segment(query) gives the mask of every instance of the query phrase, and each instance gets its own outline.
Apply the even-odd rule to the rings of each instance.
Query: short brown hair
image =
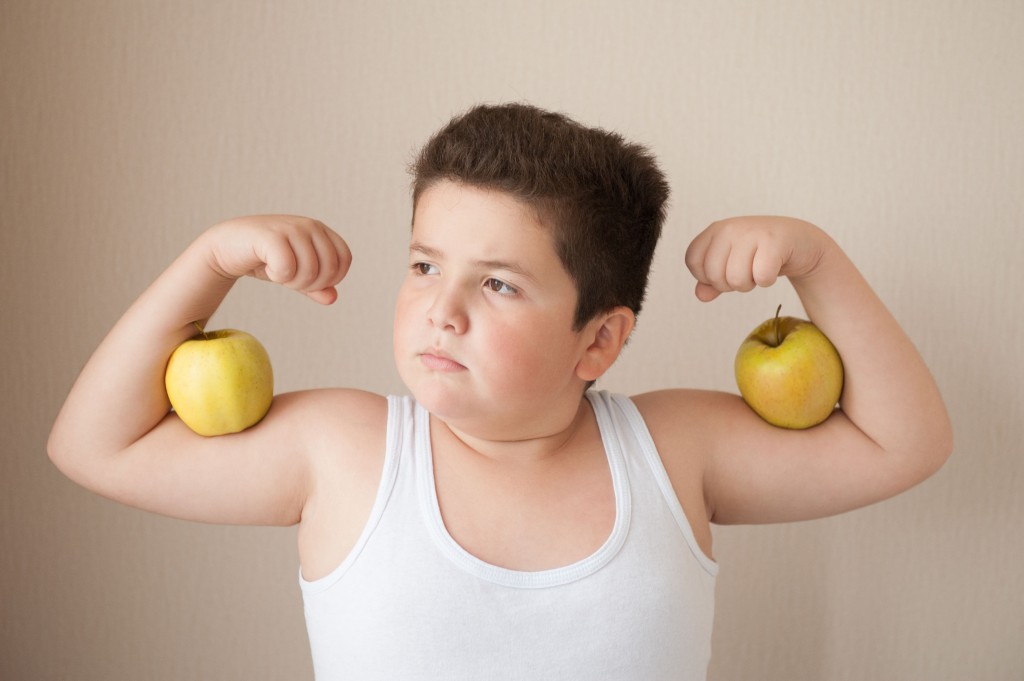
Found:
[[[451,120],[430,139],[410,167],[413,178],[413,207],[426,189],[444,180],[505,192],[534,207],[545,222],[551,222],[557,254],[576,285],[578,295],[574,326],[577,331],[597,315],[622,304],[638,315],[643,303],[651,262],[665,216],[669,187],[652,154],[640,145],[627,142],[618,134],[582,125],[564,115],[517,103],[492,106],[482,104]]]

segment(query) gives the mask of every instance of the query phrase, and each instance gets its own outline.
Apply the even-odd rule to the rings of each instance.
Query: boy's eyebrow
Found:
[[[474,265],[487,269],[502,269],[519,275],[532,281],[536,281],[536,277],[519,265],[513,262],[502,260],[485,259],[474,261]],[[433,247],[418,241],[412,241],[409,247],[410,254],[418,253],[430,258],[439,260],[443,258],[443,252]]]

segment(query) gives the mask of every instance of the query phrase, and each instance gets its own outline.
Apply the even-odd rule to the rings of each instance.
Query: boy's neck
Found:
[[[532,430],[525,429],[516,435],[491,436],[485,431],[477,429],[463,429],[431,414],[431,439],[434,447],[455,447],[467,454],[482,457],[496,464],[522,465],[526,466],[543,465],[550,462],[566,452],[572,450],[585,426],[595,419],[588,399],[581,397],[575,412],[569,413],[563,418],[547,419],[542,426]]]

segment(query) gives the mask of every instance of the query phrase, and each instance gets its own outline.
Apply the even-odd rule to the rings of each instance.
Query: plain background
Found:
[[[700,305],[681,259],[688,241],[711,220],[738,214],[792,214],[814,221],[833,233],[903,323],[938,378],[956,427],[956,452],[939,474],[903,496],[838,518],[783,526],[715,528],[715,554],[721,564],[711,680],[1007,680],[1024,678],[1024,586],[1022,365],[1024,224],[1024,5],[1016,0],[867,2],[447,1],[0,1],[0,240],[3,317],[0,489],[0,677],[6,681],[73,679],[299,679],[311,677],[292,530],[191,525],[127,509],[77,488],[50,466],[43,447],[53,418],[83,362],[126,306],[201,229],[229,216],[266,212],[302,213],[323,219],[347,237],[356,259],[337,305],[324,309],[280,288],[248,280],[238,285],[212,325],[244,327],[262,339],[273,357],[279,390],[342,384],[402,393],[390,354],[391,305],[404,268],[410,205],[406,164],[431,132],[473,103],[525,100],[616,131],[654,148],[671,182],[674,197],[646,308],[630,347],[600,387],[629,393],[677,385],[733,390],[732,355],[745,334],[782,304],[791,315],[802,312],[789,284]]]

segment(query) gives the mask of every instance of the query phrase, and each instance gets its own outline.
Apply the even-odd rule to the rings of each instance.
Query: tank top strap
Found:
[[[301,575],[301,567],[299,578],[301,590],[305,593],[314,594],[328,589],[340,580],[358,559],[384,514],[394,491],[400,468],[412,466],[415,402],[409,397],[389,395],[383,468],[374,503],[367,521],[356,543],[350,552],[334,570],[319,579],[308,581]]]
[[[616,434],[632,474],[634,488],[653,483],[659,495],[670,512],[695,559],[711,575],[717,575],[719,565],[699,547],[689,521],[686,517],[643,416],[632,400],[627,396],[606,391],[589,391],[587,395],[599,419],[604,418]]]

